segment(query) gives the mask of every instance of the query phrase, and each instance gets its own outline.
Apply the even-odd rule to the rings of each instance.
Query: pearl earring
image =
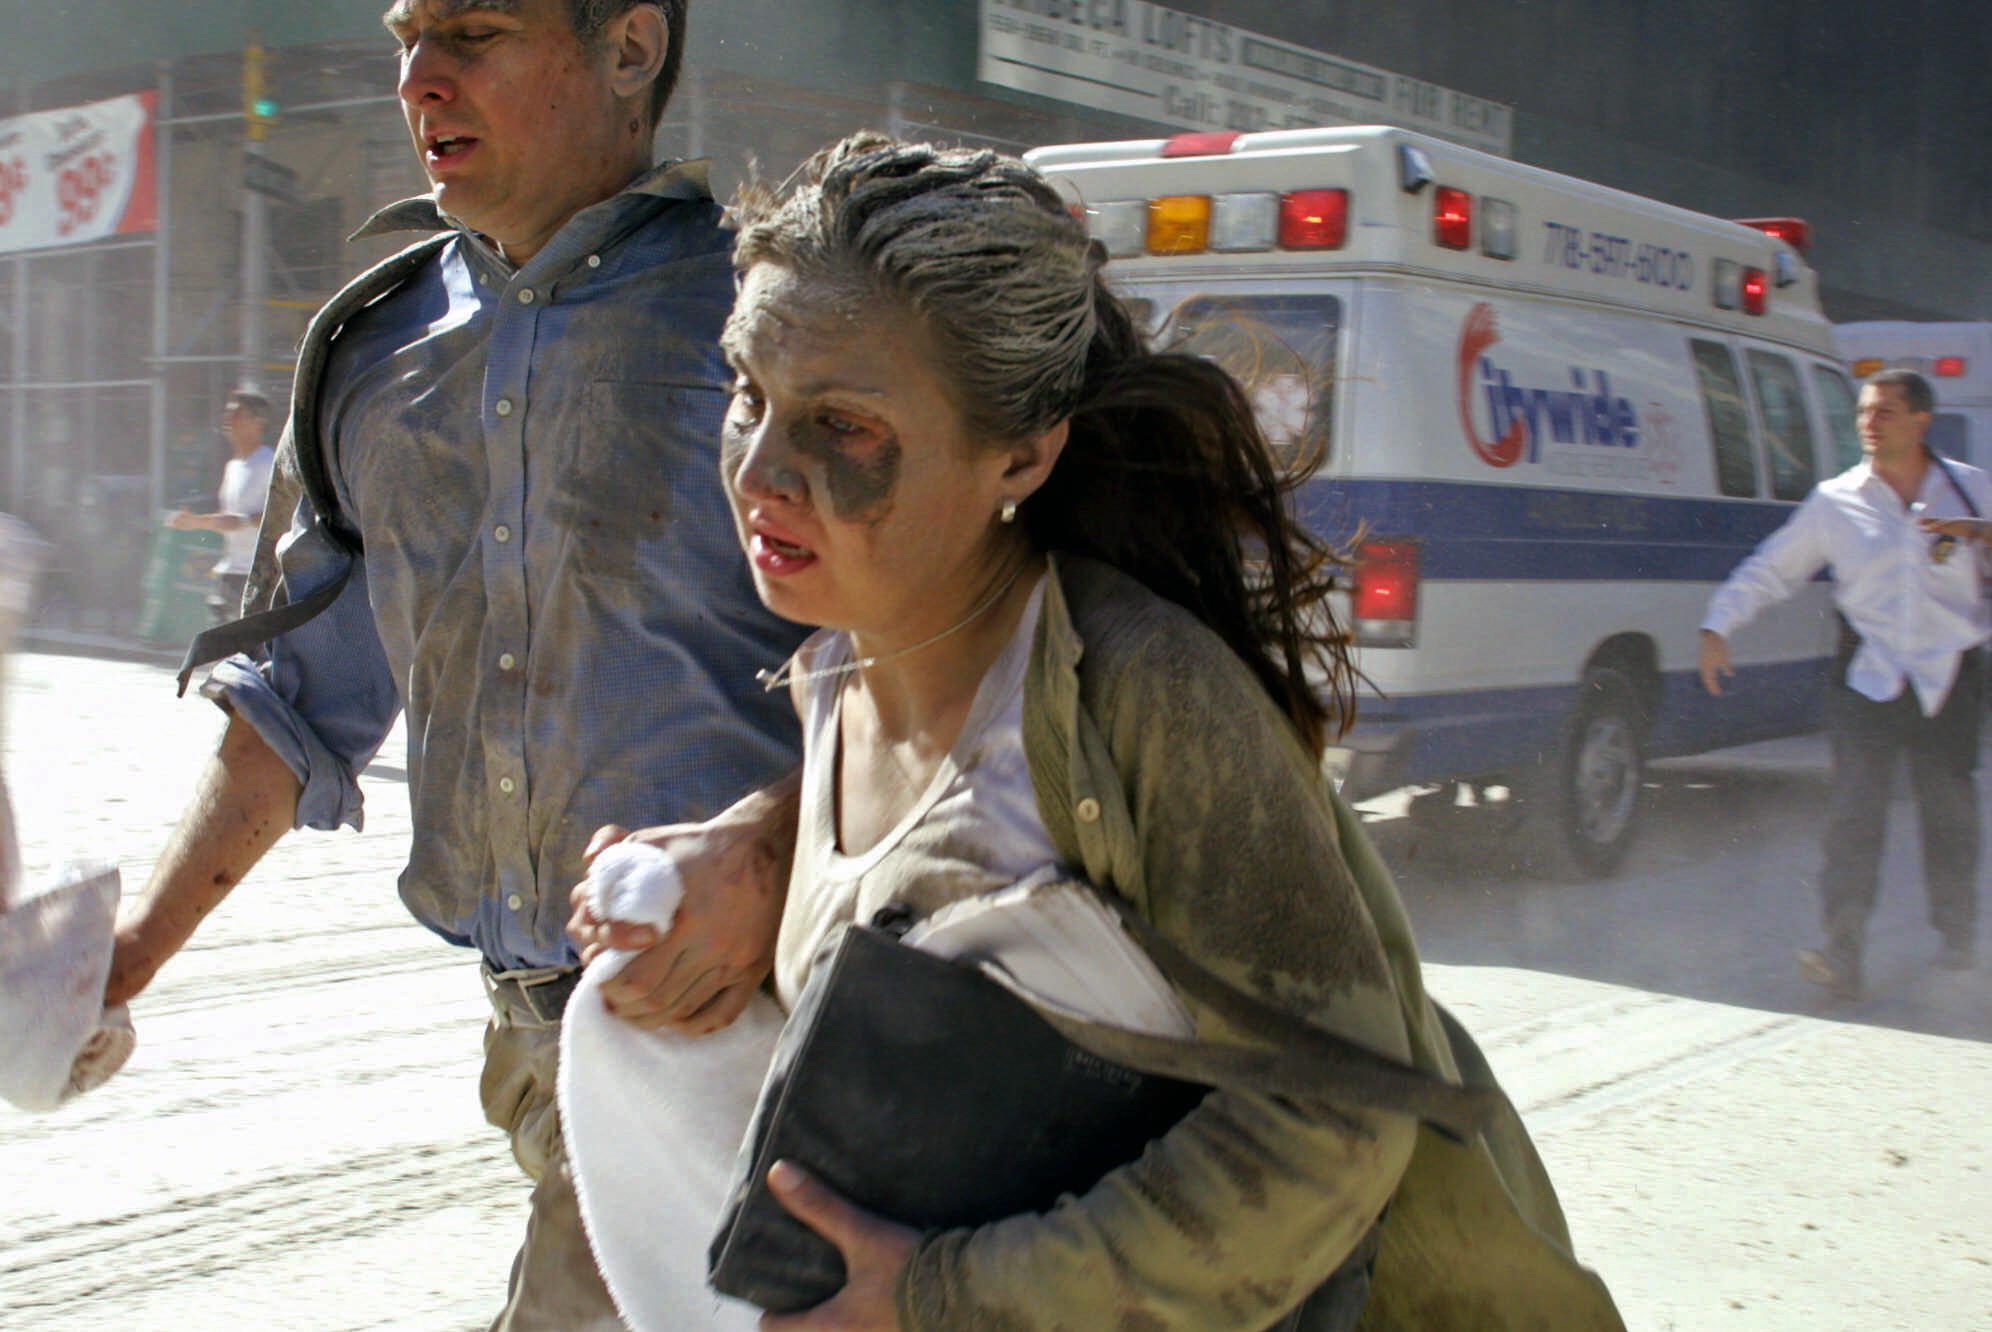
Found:
[[[999,513],[999,521],[1005,524],[1011,524],[1015,522],[1018,511],[1018,502],[1014,499],[1005,499],[1002,504]]]

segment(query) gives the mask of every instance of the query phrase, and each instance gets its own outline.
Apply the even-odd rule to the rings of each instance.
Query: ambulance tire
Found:
[[[1643,804],[1645,718],[1631,679],[1619,670],[1599,667],[1586,673],[1577,706],[1556,749],[1547,755],[1524,789],[1528,810],[1522,830],[1522,857],[1527,868],[1561,879],[1587,880],[1607,877],[1617,871],[1633,841]]]

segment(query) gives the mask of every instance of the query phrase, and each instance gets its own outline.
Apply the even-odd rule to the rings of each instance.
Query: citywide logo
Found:
[[[1488,302],[1474,304],[1462,324],[1457,360],[1459,413],[1463,432],[1472,451],[1489,466],[1506,469],[1520,462],[1539,463],[1545,442],[1617,449],[1635,449],[1641,441],[1641,424],[1631,399],[1613,394],[1609,374],[1601,369],[1570,368],[1571,388],[1550,388],[1516,385],[1514,374],[1500,366],[1491,353],[1500,340],[1496,314]],[[1476,402],[1483,403],[1488,429],[1484,432],[1476,418]]]

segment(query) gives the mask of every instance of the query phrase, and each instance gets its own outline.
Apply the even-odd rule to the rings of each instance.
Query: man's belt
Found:
[[[559,1023],[569,999],[582,974],[581,968],[541,968],[495,971],[486,963],[480,970],[494,1011],[515,1024],[523,1026],[551,1026]]]

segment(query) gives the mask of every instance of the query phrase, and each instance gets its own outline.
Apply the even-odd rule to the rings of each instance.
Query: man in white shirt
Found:
[[[273,450],[266,441],[271,414],[269,399],[249,390],[238,390],[230,395],[221,414],[220,430],[233,455],[224,466],[216,511],[205,514],[182,509],[168,519],[168,526],[180,530],[208,530],[223,535],[224,557],[214,567],[215,590],[208,602],[217,625],[235,619],[240,613],[244,588],[254,561],[257,539],[271,477]]]
[[[1910,371],[1887,371],[1869,380],[1859,399],[1859,425],[1866,461],[1818,485],[1795,514],[1742,564],[1711,600],[1701,631],[1699,670],[1708,692],[1720,695],[1722,677],[1733,674],[1728,637],[1762,609],[1795,593],[1823,568],[1830,567],[1842,627],[1841,648],[1826,706],[1834,777],[1820,884],[1825,944],[1799,954],[1801,973],[1839,999],[1860,997],[1865,929],[1877,896],[1886,809],[1899,757],[1906,753],[1919,810],[1931,922],[1943,938],[1941,965],[1961,970],[1975,966],[1979,813],[1975,782],[1984,673],[1981,646],[1992,634],[1982,583],[1992,536],[1992,482],[1980,470],[1937,456],[1924,443],[1935,403],[1928,381]]]

